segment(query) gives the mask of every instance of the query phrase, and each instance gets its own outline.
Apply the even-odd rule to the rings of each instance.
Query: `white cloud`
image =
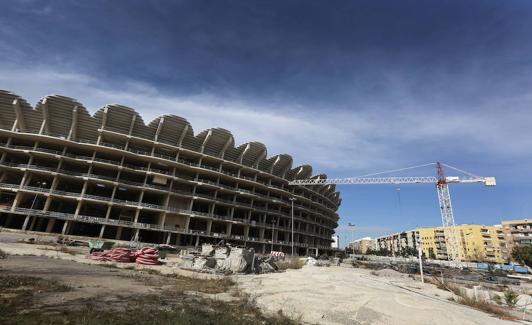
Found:
[[[42,96],[55,93],[75,98],[83,104],[93,113],[97,108],[110,103],[118,103],[135,108],[144,118],[146,123],[157,116],[164,114],[176,114],[190,120],[196,134],[205,128],[222,127],[232,131],[237,145],[250,141],[261,141],[268,147],[270,156],[279,153],[288,153],[293,156],[296,164],[309,163],[315,167],[314,173],[325,172],[331,175],[346,176],[368,171],[373,171],[438,160],[442,152],[453,152],[465,155],[489,155],[490,159],[530,157],[532,150],[532,115],[526,107],[517,105],[511,108],[505,108],[505,102],[491,103],[477,109],[451,110],[435,106],[428,109],[411,98],[408,106],[398,107],[393,110],[383,106],[375,110],[360,109],[356,111],[334,110],[293,107],[280,107],[241,101],[232,101],[206,96],[178,97],[162,94],[153,86],[136,82],[114,84],[80,74],[43,69],[0,68],[0,88],[16,92],[33,104]],[[516,104],[528,103],[532,106],[531,96],[513,100]]]

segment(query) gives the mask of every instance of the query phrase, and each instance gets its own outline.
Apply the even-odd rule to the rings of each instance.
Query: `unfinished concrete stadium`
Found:
[[[324,174],[312,176],[312,166],[304,165],[292,168],[292,158],[285,154],[267,158],[266,146],[256,141],[235,147],[233,136],[228,130],[217,128],[209,129],[194,135],[191,125],[183,118],[173,115],[164,115],[145,125],[140,115],[133,109],[119,105],[107,105],[91,116],[83,105],[68,97],[53,95],[42,98],[33,109],[24,99],[9,91],[0,91],[0,227],[60,234],[152,243],[164,243],[181,246],[197,246],[205,242],[216,242],[223,239],[235,244],[254,248],[258,252],[267,253],[271,250],[291,253],[293,229],[295,252],[300,255],[331,252],[331,239],[338,222],[337,210],[341,200],[333,185],[289,186],[288,182],[295,179],[326,178]]]

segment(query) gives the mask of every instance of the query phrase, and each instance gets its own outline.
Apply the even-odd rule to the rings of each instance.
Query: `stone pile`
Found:
[[[266,258],[256,255],[252,248],[248,248],[225,245],[219,245],[203,244],[200,253],[195,255],[187,255],[182,257],[183,262],[178,266],[182,268],[208,272],[213,272],[227,274],[258,273],[265,273],[277,271],[277,267],[274,263],[272,258]]]

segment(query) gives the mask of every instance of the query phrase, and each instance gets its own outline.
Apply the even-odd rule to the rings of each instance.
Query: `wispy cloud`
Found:
[[[174,114],[182,116],[190,121],[196,133],[211,127],[224,127],[234,134],[237,145],[250,141],[262,141],[269,149],[269,154],[290,153],[298,164],[309,163],[315,166],[315,172],[323,171],[335,175],[348,175],[359,171],[402,166],[403,163],[433,161],[443,154],[460,152],[466,154],[489,155],[496,158],[509,158],[530,157],[532,150],[532,114],[523,106],[507,108],[501,103],[493,103],[478,109],[460,110],[447,110],[436,105],[430,110],[423,109],[422,105],[411,101],[406,105],[393,110],[375,109],[371,110],[361,109],[355,111],[325,110],[287,106],[277,106],[240,100],[227,100],[206,95],[179,97],[161,93],[152,85],[132,81],[118,84],[81,74],[64,72],[46,68],[34,69],[0,68],[0,87],[16,92],[34,104],[39,98],[49,94],[56,93],[76,98],[92,112],[106,104],[118,103],[132,107],[139,111],[147,122],[161,114]]]

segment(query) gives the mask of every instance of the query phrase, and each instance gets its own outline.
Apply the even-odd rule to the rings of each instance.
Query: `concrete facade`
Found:
[[[512,248],[515,246],[532,245],[532,219],[518,219],[516,220],[506,220],[501,222],[501,225],[506,236],[506,239],[508,243],[508,249],[511,253]]]
[[[137,240],[150,243],[166,243],[181,246],[197,246],[204,242],[217,242],[221,239],[255,248],[257,252],[267,253],[271,249],[288,253],[291,249],[291,205],[294,198],[294,246],[297,254],[304,255],[312,249],[330,253],[332,238],[339,219],[337,212],[341,199],[334,185],[304,186],[288,186],[290,180],[327,176],[312,174],[311,165],[293,167],[291,156],[284,154],[268,158],[265,145],[257,142],[246,143],[236,147],[231,133],[223,129],[209,129],[194,135],[191,125],[183,118],[173,115],[160,116],[146,125],[139,114],[132,109],[121,105],[109,105],[100,109],[92,116],[74,99],[56,95],[44,97],[33,109],[24,99],[8,91],[0,91],[0,227],[121,240]]]
[[[349,243],[348,248],[348,252],[353,252],[356,254],[366,254],[367,250],[372,250],[374,249],[373,245],[374,241],[369,237],[365,237],[353,241]]]
[[[456,225],[456,229],[458,238],[458,255],[461,261],[503,263],[509,261],[509,252],[506,238],[503,232],[503,228],[499,226],[489,226],[470,224],[464,224],[462,225]],[[419,228],[411,230],[380,237],[375,239],[376,245],[378,249],[390,251],[393,256],[398,256],[407,248],[412,248],[417,250],[421,247],[423,254],[428,258],[447,260],[448,258],[446,238],[446,230],[442,227],[432,227],[430,228]]]

